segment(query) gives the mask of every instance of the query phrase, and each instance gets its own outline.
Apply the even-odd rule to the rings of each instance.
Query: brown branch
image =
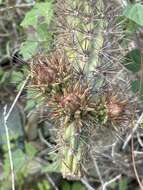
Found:
[[[0,12],[4,12],[12,9],[16,9],[27,8],[31,7],[36,3],[31,3],[27,4],[20,4],[12,6],[6,7],[0,9]]]
[[[133,136],[131,139],[131,145],[132,157],[133,167],[135,175],[136,178],[141,190],[143,190],[143,186],[139,177],[136,166],[135,161],[134,153],[134,149]]]

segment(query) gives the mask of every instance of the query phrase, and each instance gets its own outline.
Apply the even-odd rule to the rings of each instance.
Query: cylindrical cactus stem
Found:
[[[58,0],[62,3],[57,2],[57,24],[59,29],[57,39],[57,48],[62,47],[66,53],[69,60],[74,66],[76,68],[81,70],[84,74],[90,75],[93,70],[94,72],[96,66],[101,64],[101,60],[100,57],[103,57],[102,50],[105,44],[104,43],[106,35],[106,30],[108,26],[108,21],[104,14],[105,4],[104,0],[95,0],[97,1],[91,0]]]
[[[60,0],[60,3],[58,0],[57,9],[57,13],[58,17],[57,20],[59,28],[58,43],[57,45],[63,47],[67,55],[69,60],[75,65],[73,66],[77,66],[83,69],[88,60],[89,56],[89,53],[91,49],[91,42],[93,38],[94,22],[94,11],[92,5],[93,5],[92,0]]]
[[[76,177],[76,179],[81,177],[81,169],[80,164],[82,152],[82,148],[79,136],[80,135],[78,131],[78,127],[76,122],[72,121],[71,123],[65,123],[63,127],[64,127],[63,132],[62,139],[63,143],[62,154],[61,171],[62,174],[64,178],[68,178],[73,179]]]
[[[96,69],[95,68],[96,66],[101,64],[100,56],[101,54],[104,43],[105,32],[107,27],[107,22],[105,17],[104,16],[104,2],[102,0],[98,0],[98,2],[97,0],[94,6],[96,7],[97,11],[96,13],[99,18],[99,19],[94,22],[94,34],[95,34],[92,43],[91,41],[92,45],[92,48],[90,54],[90,58],[88,63],[86,67],[88,69],[86,70],[88,73],[92,73],[90,72]]]

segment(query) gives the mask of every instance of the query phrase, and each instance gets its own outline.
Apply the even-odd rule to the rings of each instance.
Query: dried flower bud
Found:
[[[33,69],[33,77],[34,83],[40,85],[40,84],[42,85],[49,84],[53,82],[55,80],[56,76],[55,72],[51,69],[48,69],[50,68],[43,66],[45,65],[35,65],[35,67]]]
[[[32,76],[33,76],[33,80],[32,83],[38,87],[42,92],[51,92],[51,88],[59,88],[60,84],[63,84],[67,82],[70,78],[72,74],[71,65],[68,61],[66,55],[61,50],[57,50],[54,52],[52,52],[52,54],[48,56],[43,54],[39,54],[34,57],[31,61],[30,63]],[[47,85],[50,89],[50,91],[47,91]]]
[[[117,100],[113,99],[112,101],[112,99],[107,103],[107,107],[108,113],[109,118],[118,118],[116,117],[120,116],[124,109],[124,104],[121,103],[123,102],[118,102]]]
[[[80,107],[80,99],[77,95],[73,94],[71,94],[65,97],[64,98],[61,102],[61,106],[67,111],[74,112]]]

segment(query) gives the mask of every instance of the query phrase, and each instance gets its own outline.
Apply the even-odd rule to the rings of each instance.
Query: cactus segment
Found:
[[[102,65],[102,61],[106,64],[106,59],[101,59],[102,51],[105,45],[106,31],[108,24],[104,14],[105,4],[103,0],[58,0],[55,9],[56,16],[57,36],[55,36],[55,50],[48,56],[37,56],[36,60],[36,64],[31,64],[32,78],[33,83],[45,97],[45,104],[50,110],[49,117],[55,126],[59,134],[57,142],[60,143],[60,149],[58,153],[61,157],[60,170],[64,178],[68,178],[73,179],[82,177],[83,166],[82,168],[83,159],[82,157],[85,152],[85,144],[88,144],[88,140],[95,135],[92,133],[98,130],[104,131],[104,126],[110,128],[118,122],[119,126],[121,124],[124,117],[127,121],[125,126],[128,126],[128,122],[131,115],[127,108],[127,104],[116,96],[113,91],[117,92],[117,90],[111,87],[107,86],[100,95],[97,90],[99,90],[101,85],[103,89],[103,82],[105,78],[103,76],[100,72],[96,79],[94,72],[96,72],[98,66]],[[82,135],[86,137],[85,143],[83,142]],[[78,74],[74,71],[82,71],[82,76],[80,72]],[[119,96],[122,97],[119,91]],[[108,33],[109,36],[110,31]]]
[[[99,51],[102,47],[103,43],[103,36],[104,22],[102,18],[100,20],[98,17],[102,16],[100,10],[102,9],[103,11],[103,5],[102,1],[98,1],[95,3],[94,1],[90,0],[60,0],[60,3],[58,0],[57,7],[57,21],[59,29],[58,41],[57,46],[60,47],[64,48],[65,51],[69,60],[73,63],[75,67],[79,67],[83,70],[85,69],[85,65],[89,64],[89,60],[92,50],[93,52],[93,48],[95,49],[93,53],[95,56],[94,60],[98,60],[98,55]],[[87,66],[90,67],[89,65]]]
[[[76,177],[80,178],[81,176],[80,163],[81,165],[81,156],[82,152],[81,143],[79,138],[79,134],[77,130],[77,126],[76,126],[75,122],[71,122],[73,123],[66,124],[66,127],[64,127],[63,140],[63,148],[62,157],[61,168],[61,172],[63,176],[63,177],[68,178],[72,178]]]

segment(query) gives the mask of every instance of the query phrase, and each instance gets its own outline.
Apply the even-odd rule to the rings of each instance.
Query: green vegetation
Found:
[[[142,57],[143,49],[142,45],[143,7],[142,2],[126,3],[126,7],[120,2],[105,2],[101,0],[94,1],[90,0],[50,0],[40,1],[25,0],[15,4],[11,1],[0,0],[0,15],[3,14],[0,24],[0,42],[2,46],[0,50],[0,120],[0,190],[10,190],[14,179],[15,190],[84,190],[89,189],[118,190],[138,189],[143,173],[140,169],[143,163],[140,157],[142,142],[142,121],[138,123],[142,115],[143,81],[142,74]],[[131,126],[136,128],[136,134],[131,135],[134,143],[132,148],[128,142],[126,149],[122,149],[123,145],[130,134]],[[7,113],[17,95],[18,98],[11,113],[5,124],[4,106],[7,105]],[[141,161],[135,166],[134,158]],[[10,148],[6,139],[8,135]],[[12,156],[12,165],[10,159],[10,151]],[[137,167],[138,174],[132,166]],[[1,41],[1,33],[4,37]],[[12,51],[18,47],[18,51]]]

